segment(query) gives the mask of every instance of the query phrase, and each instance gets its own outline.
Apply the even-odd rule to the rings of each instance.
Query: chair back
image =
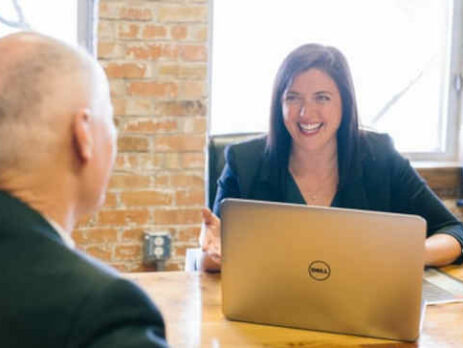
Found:
[[[206,185],[208,191],[206,196],[208,200],[207,205],[212,211],[217,189],[217,182],[223,170],[225,162],[224,153],[225,147],[231,144],[240,142],[254,138],[262,135],[264,133],[238,133],[236,134],[214,135],[209,136],[208,153],[209,157],[207,179],[208,181]]]

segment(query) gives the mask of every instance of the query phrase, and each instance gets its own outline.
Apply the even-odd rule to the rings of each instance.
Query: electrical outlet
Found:
[[[162,261],[166,261],[170,257],[171,249],[171,235],[167,232],[158,232],[154,233],[145,233],[144,240],[144,263],[149,264],[156,263]]]

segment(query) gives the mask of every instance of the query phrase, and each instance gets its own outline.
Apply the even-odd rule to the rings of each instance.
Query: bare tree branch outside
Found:
[[[15,10],[17,18],[13,20],[14,19],[8,19],[4,18],[0,13],[0,23],[1,23],[7,26],[20,29],[30,29],[30,26],[24,16],[22,8],[19,0],[11,0]]]

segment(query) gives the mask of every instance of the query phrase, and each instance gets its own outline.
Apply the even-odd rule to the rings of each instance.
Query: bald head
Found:
[[[57,40],[34,33],[20,33],[7,36],[0,40],[0,110],[0,169],[9,168],[26,169],[54,155],[66,135],[65,131],[70,125],[72,113],[83,108],[92,108],[101,93],[100,88],[107,89],[104,73],[95,61],[83,51],[67,45]]]

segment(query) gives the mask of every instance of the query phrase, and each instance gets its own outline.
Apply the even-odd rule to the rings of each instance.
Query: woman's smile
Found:
[[[306,123],[298,122],[299,129],[302,134],[307,135],[314,135],[318,133],[324,125],[324,123],[323,122],[311,123]]]

